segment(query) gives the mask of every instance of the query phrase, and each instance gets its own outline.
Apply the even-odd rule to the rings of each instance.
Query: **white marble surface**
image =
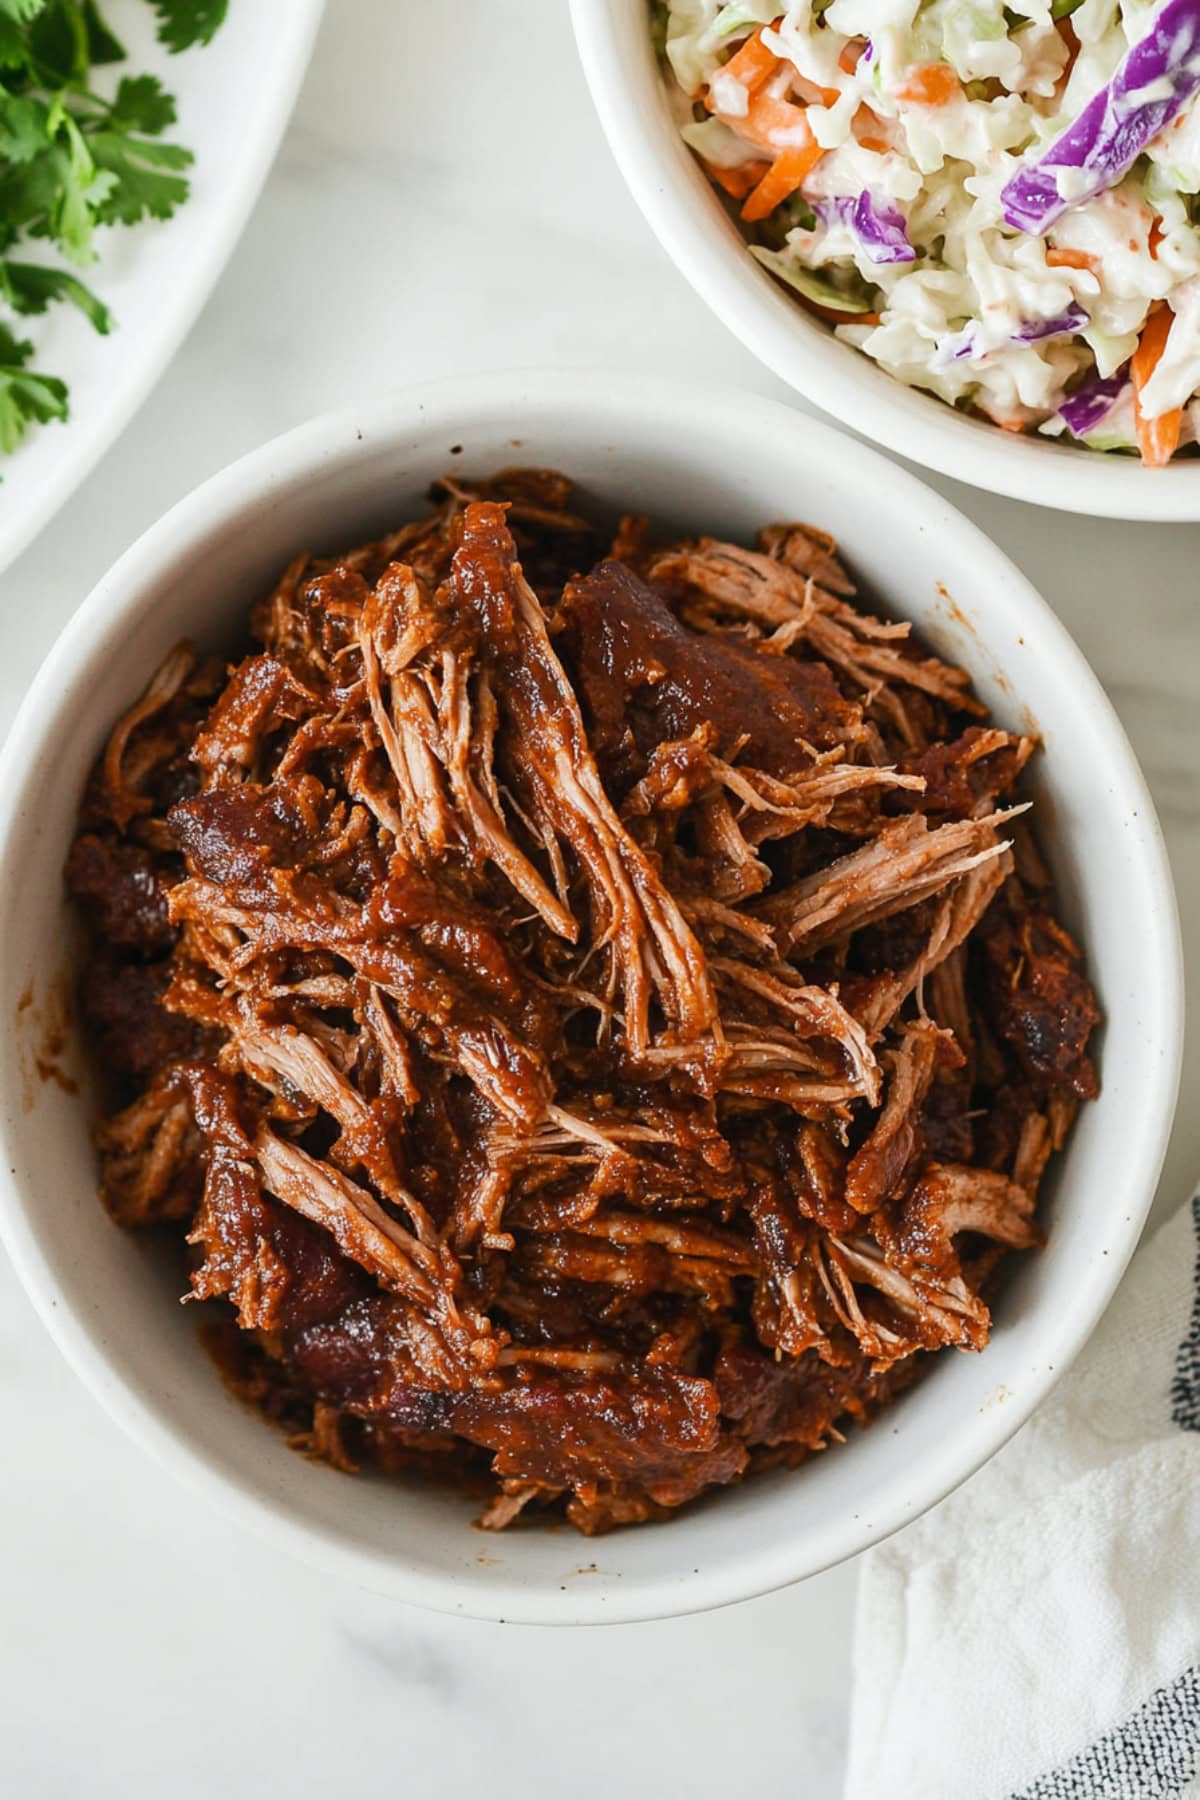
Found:
[[[19,1800],[301,1797],[343,1788],[359,1795],[720,1795],[743,1790],[820,1800],[837,1794],[844,1748],[854,1570],[846,1567],[788,1592],[707,1618],[569,1634],[468,1624],[409,1612],[315,1574],[251,1541],[197,1504],[119,1435],[62,1364],[0,1258],[0,1790]],[[275,432],[353,395],[423,376],[510,363],[641,365],[780,391],[677,280],[626,195],[592,116],[560,0],[332,0],[295,120],[246,237],[172,372],[65,514],[0,582],[0,722],[6,724],[52,636],[103,570],[150,521],[207,474]],[[1091,524],[981,495],[939,483],[1015,557],[1065,619],[1109,688],[1145,765],[1166,827],[1182,900],[1190,974],[1200,953],[1191,897],[1200,882],[1200,796],[1195,773],[1200,682],[1199,528]],[[1200,1166],[1200,1113],[1183,1104],[1159,1208],[1178,1199]],[[1192,1034],[1184,1082],[1193,1096],[1200,1048]]]

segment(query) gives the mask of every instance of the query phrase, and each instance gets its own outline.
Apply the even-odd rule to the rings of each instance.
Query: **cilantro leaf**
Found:
[[[29,48],[23,28],[0,11],[0,71],[26,69],[29,59]]]
[[[62,381],[24,368],[33,348],[29,341],[19,340],[0,323],[0,453],[8,453],[17,447],[31,424],[66,418],[68,413],[67,389]]]
[[[46,0],[0,0],[0,15],[19,25],[28,24],[42,9]]]
[[[62,88],[83,88],[86,84],[90,62],[87,25],[76,0],[48,0],[32,20],[29,36],[32,58],[42,75],[53,79]]]
[[[102,131],[88,136],[88,147],[98,171],[111,177],[111,187],[95,208],[96,222],[133,224],[148,216],[166,220],[187,197],[189,190],[187,179],[174,172],[191,166],[193,159],[191,152],[179,146],[156,142],[116,132]]]
[[[26,163],[45,150],[49,141],[49,109],[43,101],[20,95],[6,95],[0,89],[0,159],[13,163]]]
[[[24,315],[44,313],[52,301],[66,301],[75,305],[102,335],[111,330],[112,316],[99,298],[78,279],[67,271],[43,265],[6,261],[0,263],[0,293],[17,312]]]
[[[68,268],[22,257],[19,247],[32,240],[50,241],[67,261],[83,266],[94,260],[93,239],[97,229],[169,217],[188,196],[192,153],[162,136],[176,121],[175,101],[154,74],[131,72],[122,76],[111,99],[97,91],[91,77],[94,66],[122,62],[127,53],[103,16],[107,0],[0,0],[0,457],[15,448],[33,424],[67,417],[67,389],[61,381],[27,366],[35,351],[4,319],[44,314],[55,304],[73,304],[101,334],[110,330],[112,319],[103,301]],[[173,52],[209,42],[227,14],[228,0],[146,0],[156,16],[159,39]]]
[[[197,44],[208,44],[226,16],[228,0],[150,0],[159,18],[159,38],[173,54]]]
[[[177,120],[173,95],[166,93],[157,77],[146,74],[136,77],[126,77],[121,80],[109,113],[110,123],[117,128],[157,135]]]
[[[20,364],[28,362],[34,352],[34,348],[27,338],[14,337],[13,332],[4,324],[0,324],[0,362],[7,364]]]
[[[102,221],[101,209],[117,184],[116,174],[98,168],[82,135],[70,122],[66,131],[41,154],[25,164],[0,165],[0,216],[10,228],[4,242],[11,242],[16,227],[34,237],[54,239],[70,261],[82,267],[93,260],[92,238],[95,225]]]
[[[45,423],[55,420],[65,421],[69,414],[67,387],[61,379],[16,369],[0,364],[0,452],[7,454],[17,448],[32,422]]]
[[[71,261],[82,265],[91,260],[91,239],[94,220],[91,204],[108,189],[97,195],[95,170],[89,155],[73,157],[66,146],[53,140],[46,150],[28,162],[0,168],[0,215],[11,227],[35,237],[55,239]]]
[[[29,341],[17,339],[9,327],[0,322],[0,363],[8,365],[21,365],[33,354],[33,346]]]
[[[113,33],[101,15],[95,0],[82,0],[82,12],[85,25],[91,62],[98,66],[124,60],[128,52]]]

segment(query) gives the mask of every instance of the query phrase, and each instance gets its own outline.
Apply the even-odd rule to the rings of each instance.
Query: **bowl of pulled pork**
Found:
[[[831,1565],[911,1520],[981,1464],[1028,1417],[1094,1327],[1138,1238],[1166,1144],[1179,1066],[1182,988],[1172,886],[1150,798],[1114,712],[1063,628],[1005,558],[939,497],[871,451],[770,402],[717,391],[562,373],[480,377],[413,391],[301,428],[212,479],[137,543],[83,605],[39,674],[6,747],[0,789],[0,979],[10,1030],[1,1083],[4,1238],[35,1303],[72,1363],[138,1441],[274,1542],[406,1601],[497,1619],[583,1623],[667,1615],[747,1598]]]

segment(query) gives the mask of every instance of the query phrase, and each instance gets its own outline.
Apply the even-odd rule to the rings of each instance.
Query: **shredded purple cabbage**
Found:
[[[1109,83],[1094,95],[1077,119],[1035,161],[1018,169],[1002,189],[1002,208],[1008,225],[1039,236],[1049,230],[1067,210],[1114,185],[1200,88],[1200,0],[1165,0],[1148,34],[1129,49]],[[1067,200],[1060,195],[1057,169],[1080,169],[1090,177],[1084,191]]]
[[[916,253],[908,238],[905,219],[898,207],[887,201],[877,202],[868,189],[856,196],[820,197],[808,200],[812,209],[827,226],[838,220],[847,225],[862,245],[869,260],[877,264],[894,264],[915,261]]]
[[[1058,411],[1071,434],[1080,438],[1096,428],[1112,410],[1128,385],[1128,371],[1127,366],[1112,376],[1105,378],[1094,375],[1063,401]]]
[[[1089,323],[1089,315],[1077,306],[1071,305],[1064,313],[1053,318],[1021,322],[1013,336],[1014,342],[1025,343],[1069,334],[1083,329]]]
[[[1073,304],[1064,313],[1048,319],[1022,321],[1006,342],[1019,345],[1072,334],[1084,328],[1090,322],[1087,313]],[[941,340],[936,349],[934,363],[936,367],[943,367],[954,361],[989,353],[988,349],[980,351],[977,346],[979,328],[977,321],[971,320],[959,331]],[[1002,346],[989,346],[994,349]]]

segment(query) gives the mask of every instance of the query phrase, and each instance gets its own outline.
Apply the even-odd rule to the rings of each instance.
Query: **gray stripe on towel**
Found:
[[[1069,1762],[1043,1776],[1009,1800],[1168,1800],[1185,1792],[1195,1779],[1200,1759],[1200,1668],[1193,1667],[1154,1693],[1130,1718]]]
[[[1179,1348],[1175,1372],[1170,1391],[1172,1420],[1183,1429],[1200,1431],[1200,1242],[1198,1242],[1195,1281],[1196,1290],[1189,1328]],[[1200,1237],[1200,1189],[1193,1198],[1192,1207],[1199,1241]]]

